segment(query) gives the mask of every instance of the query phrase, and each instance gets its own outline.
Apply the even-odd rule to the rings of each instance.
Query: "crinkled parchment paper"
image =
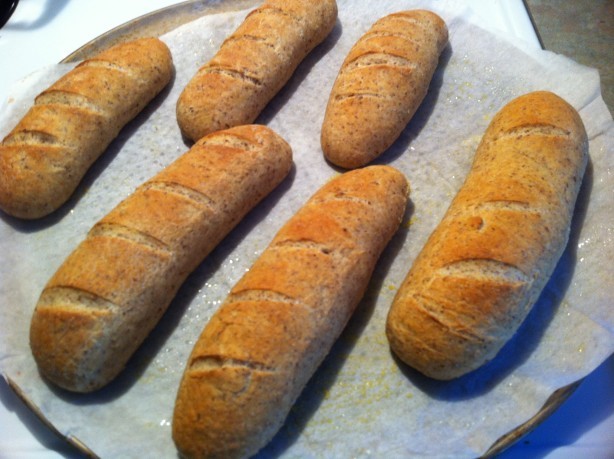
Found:
[[[163,36],[174,56],[176,76],[171,85],[141,116],[127,127],[85,179],[74,198],[55,215],[38,222],[21,222],[4,216],[0,224],[1,369],[63,434],[75,436],[102,457],[143,457],[144,452],[155,452],[156,457],[176,457],[170,426],[175,395],[184,365],[196,337],[233,285],[259,255],[282,224],[329,178],[340,172],[324,162],[319,143],[320,128],[329,92],[341,63],[350,48],[378,17],[399,10],[425,6],[439,12],[449,24],[450,44],[443,55],[429,94],[415,117],[396,144],[376,162],[395,166],[406,174],[412,185],[411,202],[404,223],[382,256],[365,297],[349,325],[296,404],[282,430],[263,453],[293,457],[405,457],[409,455],[474,457],[484,453],[498,437],[531,418],[555,390],[583,378],[614,351],[612,264],[614,257],[614,167],[612,118],[601,99],[597,72],[550,52],[527,50],[472,24],[454,1],[380,1],[376,3],[339,1],[339,22],[330,37],[304,61],[293,78],[257,121],[273,128],[293,146],[295,167],[290,177],[245,219],[188,279],[163,319],[117,380],[94,395],[73,395],[53,388],[40,379],[28,347],[29,319],[44,284],[91,227],[140,184],[187,150],[173,116],[177,97],[198,66],[214,54],[224,37],[235,29],[247,12],[210,16]],[[452,382],[434,382],[395,362],[390,353],[384,333],[385,316],[398,286],[465,177],[480,138],[492,116],[512,98],[542,88],[560,94],[580,111],[590,138],[590,162],[578,202],[569,245],[544,293],[521,329],[495,360],[478,371]],[[5,107],[1,134],[6,134],[30,103],[32,94],[44,88],[67,68],[60,66],[37,74],[15,88],[14,97]]]

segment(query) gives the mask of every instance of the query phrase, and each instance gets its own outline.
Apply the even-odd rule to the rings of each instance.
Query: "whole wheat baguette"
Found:
[[[440,224],[432,234],[407,275],[393,302],[387,321],[387,334],[392,349],[399,358],[426,375],[438,379],[451,379],[468,373],[493,358],[523,322],[551,275],[567,243],[572,215],[588,157],[586,132],[578,113],[565,101],[550,92],[534,92],[513,100],[494,117],[477,150],[471,171]]]
[[[187,276],[242,218],[288,174],[292,163],[290,146],[279,136],[265,126],[241,126],[206,136],[172,164],[141,186],[93,227],[86,238],[64,262],[43,290],[32,318],[30,334],[31,348],[41,373],[56,385],[72,391],[89,392],[106,385],[121,371],[127,361],[159,320]]]
[[[378,257],[398,227],[406,208],[409,186],[404,176],[397,170],[387,166],[374,166],[340,175],[326,184],[286,223],[252,267],[236,285],[202,332],[190,356],[177,396],[173,421],[173,438],[181,454],[186,457],[230,458],[250,456],[267,444],[283,423],[292,405],[341,332],[364,293]]]
[[[354,168],[366,165],[388,149],[399,136],[411,119],[426,95],[441,53],[447,43],[448,33],[444,21],[433,12],[422,10],[412,10],[395,13],[379,19],[355,44],[344,61],[331,91],[321,131],[321,144],[325,157],[332,163],[344,168]]]
[[[226,39],[215,56],[206,64],[201,67],[184,89],[178,100],[176,110],[178,123],[183,135],[195,141],[204,135],[216,130],[253,122],[276,93],[284,86],[300,63],[314,47],[324,40],[334,27],[337,15],[337,6],[335,0],[267,0],[264,4],[250,13],[234,33]]]
[[[173,70],[171,53],[164,43],[154,38],[145,38],[117,45],[80,64],[35,98],[34,104],[13,130],[6,136],[0,145],[0,208],[10,215],[26,219],[40,218],[54,211],[68,200],[91,165],[104,151],[124,126],[140,112],[170,81]]]

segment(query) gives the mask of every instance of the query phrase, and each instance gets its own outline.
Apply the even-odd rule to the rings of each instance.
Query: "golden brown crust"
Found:
[[[321,132],[321,144],[325,157],[332,163],[345,168],[354,168],[366,165],[386,150],[396,140],[410,120],[426,95],[440,55],[447,42],[447,29],[443,20],[431,11],[413,10],[395,13],[379,19],[355,44],[344,61],[330,95]]]
[[[387,322],[387,333],[392,349],[402,360],[427,375],[439,379],[452,379],[475,369],[493,357],[515,332],[530,310],[550,276],[567,243],[571,219],[588,157],[586,132],[578,113],[562,99],[550,92],[534,92],[513,100],[494,117],[477,150],[472,169],[444,217],[414,263],[395,298]]]
[[[103,152],[123,127],[143,109],[170,81],[173,69],[170,51],[164,43],[154,38],[146,38],[118,45],[80,64],[35,98],[35,104],[0,144],[0,208],[14,216],[27,219],[41,218],[59,208],[72,194],[91,165]]]
[[[316,45],[323,41],[333,28],[337,17],[337,6],[335,0],[269,0],[250,13],[236,31],[226,39],[217,53],[208,63],[201,67],[180,95],[176,108],[178,124],[184,136],[195,141],[204,135],[217,130],[253,122],[276,93],[284,86],[299,64]]]
[[[378,257],[398,227],[405,210],[409,190],[407,181],[401,173],[389,166],[373,166],[339,176],[322,187],[283,227],[257,261],[231,291],[228,297],[204,329],[191,354],[178,392],[173,423],[173,438],[180,452],[187,457],[246,457],[254,454],[268,442],[283,423],[293,403],[342,330],[363,295]]]
[[[30,340],[33,353],[42,374],[60,387],[77,392],[87,392],[100,388],[112,380],[123,368],[128,359],[155,325],[186,277],[244,216],[288,174],[292,163],[290,146],[279,136],[265,126],[241,126],[225,131],[217,132],[202,139],[189,151],[153,178],[142,185],[93,227],[87,237],[65,261],[45,287],[32,318]]]

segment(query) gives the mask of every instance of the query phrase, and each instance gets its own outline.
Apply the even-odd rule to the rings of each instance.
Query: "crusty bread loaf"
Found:
[[[237,125],[254,122],[259,114],[273,97],[287,82],[299,64],[316,45],[323,41],[333,28],[337,18],[337,6],[335,0],[267,0],[264,4],[250,13],[239,27],[222,45],[218,52],[208,63],[201,67],[185,88],[179,98],[176,109],[178,124],[184,136],[194,141],[211,132]]]
[[[0,144],[0,208],[7,213],[20,218],[33,219],[45,216],[57,209],[68,200],[91,165],[101,155],[123,127],[141,111],[170,81],[174,69],[169,48],[157,38],[145,38],[117,45],[80,64],[35,98],[35,104]]]
[[[32,351],[41,372],[46,378],[59,386],[72,391],[87,392],[100,388],[112,380],[123,368],[129,358],[156,324],[187,276],[242,218],[288,174],[292,163],[290,146],[279,136],[265,126],[241,126],[212,134],[202,139],[190,150],[153,178],[142,185],[93,227],[87,237],[65,261],[43,290],[31,322],[30,339]]]
[[[325,157],[332,163],[344,168],[354,168],[366,165],[388,149],[398,137],[411,119],[426,95],[441,53],[447,42],[448,35],[445,23],[437,14],[424,10],[411,10],[388,15],[375,22],[369,31],[360,38],[350,51],[343,63],[331,92],[321,131],[321,144]]]
[[[567,243],[571,219],[588,157],[586,133],[578,113],[562,99],[550,92],[534,92],[513,100],[494,117],[477,150],[472,169],[444,217],[417,258],[397,294],[387,319],[387,333],[392,350],[400,359],[428,376],[439,379],[452,379],[477,368],[494,357],[526,317],[552,273]]]
[[[206,326],[191,354],[177,395],[173,423],[173,438],[181,454],[187,457],[229,458],[250,456],[267,444],[283,423],[293,403],[340,333],[363,295],[378,257],[398,227],[405,210],[409,190],[405,176],[389,166],[372,166],[339,176],[326,184],[286,223],[252,267],[234,287],[225,301]]]

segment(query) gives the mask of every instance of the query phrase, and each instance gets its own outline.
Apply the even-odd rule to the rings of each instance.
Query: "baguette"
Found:
[[[369,31],[360,38],[350,51],[343,63],[333,86],[327,106],[321,132],[321,144],[324,155],[332,164],[349,169],[364,166],[379,156],[393,144],[411,119],[426,95],[431,81],[438,64],[439,57],[447,42],[448,34],[445,22],[433,12],[422,10],[411,10],[388,15],[375,22]]]
[[[566,101],[549,92],[534,92],[513,100],[494,117],[477,150],[472,169],[444,217],[417,258],[393,301],[387,320],[387,334],[392,350],[404,362],[430,377],[443,380],[453,379],[474,370],[493,358],[523,322],[551,275],[568,241],[572,216],[588,157],[587,135],[579,115]]]
[[[171,80],[173,67],[170,51],[164,43],[154,37],[133,41],[115,46],[80,64],[36,97],[34,104],[13,130],[6,136],[0,145],[0,208],[10,215],[25,219],[41,218],[56,210],[69,199],[92,164],[104,151],[124,126],[140,112]]]
[[[187,276],[242,218],[288,174],[292,163],[290,146],[279,136],[265,126],[243,126],[212,134],[202,139],[176,161],[137,189],[92,228],[85,239],[65,261],[43,290],[32,318],[30,334],[31,349],[42,375],[60,387],[74,392],[90,392],[106,385],[121,371],[130,357],[157,323]]]
[[[398,227],[405,210],[409,190],[405,176],[389,166],[372,166],[337,177],[322,187],[278,233],[254,265],[234,287],[225,301],[204,329],[189,358],[177,396],[173,421],[173,438],[181,454],[186,457],[232,458],[250,456],[267,444],[281,426],[294,402],[341,332],[364,293],[378,257]]]
[[[299,64],[315,46],[322,42],[334,27],[337,15],[337,6],[335,0],[269,0],[250,13],[234,33],[226,39],[217,53],[208,63],[201,67],[184,89],[177,102],[176,113],[179,126],[184,136],[194,141],[211,132],[241,124],[252,123],[272,98],[287,82]]]

